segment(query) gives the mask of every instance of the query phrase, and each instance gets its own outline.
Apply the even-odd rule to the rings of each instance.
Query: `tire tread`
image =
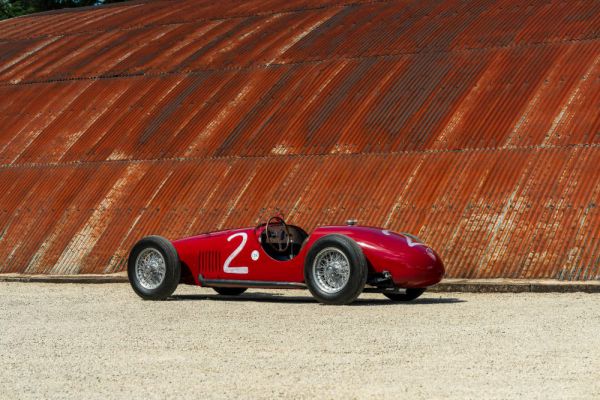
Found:
[[[172,243],[167,239],[161,236],[151,235],[143,238],[135,244],[130,253],[128,260],[128,275],[129,281],[135,293],[145,300],[164,300],[173,294],[179,283],[181,275],[181,268],[179,258],[176,250]],[[162,253],[165,260],[167,270],[165,278],[161,285],[155,289],[151,290],[146,289],[138,285],[137,278],[135,272],[135,262],[138,254],[147,247],[154,247]]]
[[[313,296],[321,303],[335,305],[344,305],[352,303],[363,291],[367,280],[368,270],[366,259],[360,247],[356,242],[349,237],[339,234],[331,234],[319,238],[311,247],[305,261],[304,275],[306,285]],[[311,271],[313,267],[313,263],[317,253],[325,247],[336,247],[346,253],[350,263],[351,273],[349,281],[346,288],[335,294],[329,294],[320,291],[316,284],[313,283],[313,279]]]

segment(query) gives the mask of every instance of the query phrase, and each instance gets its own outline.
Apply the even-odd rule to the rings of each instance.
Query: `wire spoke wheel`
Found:
[[[352,303],[362,292],[366,283],[368,272],[368,268],[366,260],[359,245],[349,237],[338,234],[330,234],[319,238],[312,244],[305,261],[304,276],[306,284],[312,295],[321,303],[335,305],[343,305]]]
[[[165,238],[160,236],[153,235],[144,237],[135,244],[129,254],[127,272],[129,281],[135,293],[145,300],[164,300],[173,294],[179,283],[181,276],[181,266],[177,252],[172,242]]]
[[[348,282],[350,277],[350,263],[346,255],[340,250],[334,247],[329,247],[320,251],[315,258],[313,271],[316,285],[324,292],[332,294],[338,292],[344,288]]]
[[[141,251],[138,256],[135,263],[135,270],[136,276],[141,286],[146,289],[151,290],[155,289],[161,285],[166,275],[166,264],[163,255],[156,249],[150,247]]]

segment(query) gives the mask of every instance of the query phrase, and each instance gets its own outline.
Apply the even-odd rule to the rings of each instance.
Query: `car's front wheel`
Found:
[[[343,235],[333,234],[318,239],[312,246],[305,261],[304,273],[306,285],[314,297],[322,303],[339,305],[348,304],[354,301],[363,290],[366,282],[368,271],[366,259],[361,249],[355,241]]]
[[[164,238],[159,236],[149,236],[140,240],[133,248],[130,253],[128,261],[128,277],[133,290],[142,298],[148,300],[163,300],[170,296],[175,290],[180,280],[181,269],[178,255],[176,250],[171,242]]]
[[[394,301],[405,302],[414,300],[420,296],[425,292],[426,288],[408,288],[405,293],[400,293],[386,292],[382,293],[391,300]]]

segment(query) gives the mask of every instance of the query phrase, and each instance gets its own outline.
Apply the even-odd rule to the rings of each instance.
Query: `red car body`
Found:
[[[270,256],[263,247],[260,237],[266,226],[260,225],[255,228],[233,229],[203,234],[171,242],[177,251],[181,265],[181,283],[205,286],[305,288],[305,277],[304,273],[306,256],[313,243],[324,236],[334,234],[343,235],[355,241],[361,249],[367,261],[369,273],[367,284],[374,287],[392,286],[398,288],[425,288],[439,282],[443,277],[445,272],[444,265],[439,255],[430,247],[409,235],[397,233],[378,228],[352,225],[318,227],[304,241],[298,253],[288,260],[279,260]]]

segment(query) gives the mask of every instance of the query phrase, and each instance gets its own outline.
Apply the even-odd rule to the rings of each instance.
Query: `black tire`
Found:
[[[243,293],[247,290],[247,288],[227,287],[216,287],[212,288],[220,295],[233,296],[241,295]]]
[[[427,290],[424,288],[410,288],[406,289],[406,293],[402,293],[384,292],[383,294],[391,300],[401,302],[405,302],[414,300],[423,294]]]
[[[176,250],[170,241],[160,236],[147,236],[137,242],[131,251],[128,260],[128,277],[131,285],[136,294],[146,300],[163,300],[169,297],[176,289],[180,280],[181,268],[179,258]],[[161,254],[165,262],[166,271],[162,280],[158,286],[150,289],[143,286],[136,273],[136,261],[141,252],[148,249],[155,249]]]
[[[331,234],[318,239],[311,247],[306,258],[305,263],[304,274],[305,282],[312,295],[320,302],[325,304],[340,305],[350,304],[361,294],[364,289],[367,280],[368,270],[366,259],[361,249],[355,241],[346,236],[338,234]],[[329,293],[325,291],[319,286],[315,272],[315,261],[319,253],[327,248],[333,248],[342,252],[348,260],[350,271],[348,280],[340,290],[334,293]]]

